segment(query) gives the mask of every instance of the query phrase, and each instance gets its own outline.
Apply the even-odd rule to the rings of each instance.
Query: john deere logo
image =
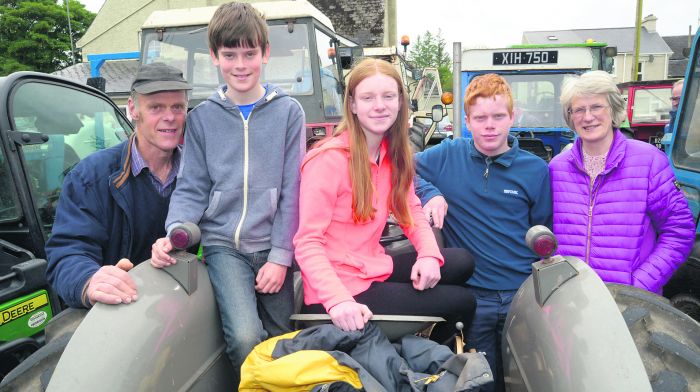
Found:
[[[26,315],[48,304],[48,295],[43,294],[22,302],[1,311],[0,316],[0,326]]]

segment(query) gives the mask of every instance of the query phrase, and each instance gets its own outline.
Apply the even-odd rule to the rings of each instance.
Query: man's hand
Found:
[[[171,241],[168,237],[164,237],[157,240],[152,246],[152,251],[150,263],[153,267],[160,268],[166,267],[176,263],[175,259],[168,254],[173,248]]]
[[[285,280],[286,273],[288,267],[267,261],[260,269],[256,277],[256,282],[255,289],[258,293],[265,294],[273,294],[279,292]]]
[[[413,283],[413,287],[417,290],[421,291],[425,289],[429,289],[435,287],[441,278],[439,261],[432,257],[421,257],[417,259],[412,268],[411,275],[411,279]]]
[[[443,196],[435,196],[428,201],[423,207],[423,210],[427,220],[430,222],[431,218],[433,222],[433,227],[440,229],[442,229],[444,221],[444,218],[447,212],[448,206]]]
[[[129,303],[138,300],[136,284],[127,272],[134,266],[128,259],[121,259],[116,266],[103,266],[91,277],[86,290],[87,300],[93,305],[98,302],[109,304]]]
[[[353,331],[363,329],[365,325],[373,315],[373,314],[367,306],[353,301],[347,301],[336,304],[328,312],[334,325],[344,331]]]

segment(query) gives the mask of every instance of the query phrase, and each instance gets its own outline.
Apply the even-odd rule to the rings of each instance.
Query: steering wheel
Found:
[[[546,98],[551,98],[553,103],[554,101],[554,93],[552,92],[546,91],[542,91],[535,96],[535,100],[539,108],[541,104]]]

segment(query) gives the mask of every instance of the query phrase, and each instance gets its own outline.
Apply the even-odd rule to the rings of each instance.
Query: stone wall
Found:
[[[384,26],[386,3],[384,0],[308,0],[315,6],[330,18],[337,33],[354,41],[365,47],[375,47],[383,45],[384,35]]]

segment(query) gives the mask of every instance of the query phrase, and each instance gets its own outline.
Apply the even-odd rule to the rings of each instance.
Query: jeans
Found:
[[[505,391],[502,357],[502,334],[508,311],[517,290],[490,290],[469,286],[476,298],[477,308],[468,336],[466,347],[478,349],[477,351],[484,352],[494,377],[494,383],[483,386],[481,391],[490,392],[495,391],[500,392]]]
[[[246,254],[225,246],[205,246],[204,255],[208,268],[208,272],[221,318],[224,336],[226,343],[226,352],[233,366],[236,385],[240,382],[240,367],[247,356],[257,344],[270,337],[286,333],[291,331],[289,319],[293,311],[293,289],[291,268],[288,268],[284,283],[280,291],[275,294],[260,294],[255,291],[255,281],[257,273],[267,261],[269,250]]]

